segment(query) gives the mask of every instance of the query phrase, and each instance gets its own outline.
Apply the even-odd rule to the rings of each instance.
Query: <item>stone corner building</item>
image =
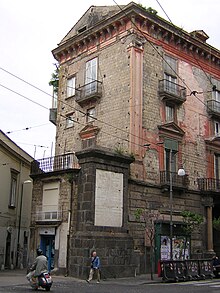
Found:
[[[198,231],[194,231],[187,243],[187,256],[192,257],[207,257],[220,252],[219,231],[213,230],[212,219],[220,216],[219,188],[220,184],[220,52],[207,43],[208,36],[201,30],[188,33],[159,17],[154,10],[146,9],[132,2],[126,6],[91,6],[52,52],[59,63],[59,85],[58,96],[54,96],[53,105],[50,111],[50,121],[56,125],[56,156],[36,161],[32,165],[32,177],[34,181],[32,217],[31,252],[40,244],[47,255],[52,269],[82,278],[87,275],[89,268],[89,257],[92,250],[96,249],[101,259],[103,275],[107,277],[133,276],[150,270],[149,255],[151,244],[145,234],[142,223],[135,218],[135,211],[140,208],[145,209],[151,214],[159,212],[159,216],[154,223],[155,237],[155,264],[160,259],[170,257],[170,235],[173,239],[172,252],[175,259],[182,258],[182,248],[186,241],[181,212],[186,210],[201,214],[204,220]],[[187,174],[180,178],[176,172],[182,165]]]

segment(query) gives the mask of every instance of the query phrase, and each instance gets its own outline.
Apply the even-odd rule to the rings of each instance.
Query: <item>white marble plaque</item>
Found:
[[[96,179],[95,202],[95,225],[100,226],[121,227],[123,219],[123,174],[119,173],[102,170],[96,169]]]

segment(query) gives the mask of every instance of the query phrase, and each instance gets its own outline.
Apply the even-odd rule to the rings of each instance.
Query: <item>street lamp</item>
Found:
[[[16,264],[16,267],[18,267],[18,258],[20,250],[20,236],[21,226],[21,222],[22,206],[23,202],[24,186],[25,184],[33,182],[31,180],[27,180],[22,183],[21,192],[20,205],[19,218],[18,231],[17,246]]]
[[[173,258],[173,245],[172,241],[173,237],[173,184],[172,167],[172,149],[170,149],[169,166],[170,176],[169,180],[170,178],[170,260],[174,259]],[[178,169],[178,173],[177,171],[178,176],[185,176],[185,170],[181,167],[182,168]]]

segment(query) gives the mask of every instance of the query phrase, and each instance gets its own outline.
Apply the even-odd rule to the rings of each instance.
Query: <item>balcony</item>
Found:
[[[81,105],[89,101],[93,100],[97,100],[101,98],[102,94],[102,82],[96,80],[92,82],[80,87],[76,90],[76,101]]]
[[[72,153],[68,153],[70,154],[67,154],[51,157],[35,160],[31,163],[31,175],[35,175],[39,174],[65,170],[70,169],[80,169],[80,166],[79,166],[77,157]]]
[[[180,176],[176,173],[178,172],[171,172],[172,180],[172,185],[173,189],[175,189],[184,190],[188,188],[189,184],[189,180],[188,175],[182,176]],[[165,188],[169,188],[170,186],[170,172],[168,171],[160,171],[160,181],[161,187]]]
[[[215,117],[220,118],[220,102],[219,102],[215,100],[210,100],[208,101],[207,102],[207,110],[210,115]]]
[[[220,191],[220,179],[210,178],[198,178],[198,188],[201,192],[206,193],[219,193]]]
[[[40,210],[36,212],[35,217],[35,221],[41,224],[47,223],[47,224],[51,223],[52,224],[56,224],[62,221],[62,212],[60,211],[58,211],[58,207],[54,205],[48,205],[44,207],[45,210],[40,211]]]
[[[55,125],[56,125],[57,115],[57,108],[51,108],[49,114],[49,121]]]
[[[186,101],[186,88],[180,85],[165,79],[159,81],[159,96],[160,96],[162,100],[166,100],[171,101],[175,103],[180,104]]]

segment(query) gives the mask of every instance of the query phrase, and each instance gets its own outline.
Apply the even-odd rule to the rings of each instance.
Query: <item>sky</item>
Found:
[[[0,128],[13,141],[30,155],[36,159],[53,156],[55,143],[56,127],[49,120],[49,110],[52,106],[52,89],[48,84],[52,73],[55,69],[55,65],[56,61],[51,52],[91,5],[125,5],[131,1],[117,0],[84,0],[80,2],[72,0],[40,0],[36,1],[32,0],[0,0]],[[178,0],[141,0],[133,2],[139,3],[146,7],[151,7],[158,11],[158,15],[168,20],[167,16],[176,25],[189,32],[196,30],[204,30],[209,36],[207,43],[218,49],[220,48],[220,36],[219,32],[220,22],[219,18],[220,4],[220,0],[186,0],[182,1]]]

